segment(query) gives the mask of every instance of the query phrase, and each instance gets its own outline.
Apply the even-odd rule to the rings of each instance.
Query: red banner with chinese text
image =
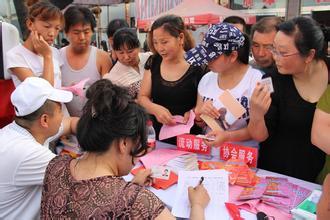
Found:
[[[189,134],[185,134],[177,136],[177,149],[180,150],[191,152],[199,154],[210,155],[211,151],[211,147],[207,146],[203,141],[203,139],[199,138],[198,139],[195,135]]]
[[[275,0],[263,0],[263,3],[270,5],[271,5],[276,2],[275,1]]]
[[[256,148],[239,145],[230,143],[225,143],[220,146],[220,159],[226,161],[230,159],[240,159],[245,161],[249,167],[251,167],[256,168],[257,166],[258,153],[258,149]]]
[[[253,4],[253,0],[244,0],[243,3],[243,7],[248,8],[252,7],[254,3]]]

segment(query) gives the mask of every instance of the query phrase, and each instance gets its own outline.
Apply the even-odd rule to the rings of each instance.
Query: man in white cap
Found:
[[[49,82],[41,78],[35,77],[29,77],[24,80],[14,91],[11,96],[11,101],[14,106],[16,116],[13,122],[0,130],[0,219],[37,219],[39,215],[42,188],[45,171],[49,162],[55,155],[49,150],[48,146],[49,142],[61,135],[73,132],[74,134],[78,118],[64,118],[61,109],[61,103],[66,103],[72,100],[73,93],[53,88]]]

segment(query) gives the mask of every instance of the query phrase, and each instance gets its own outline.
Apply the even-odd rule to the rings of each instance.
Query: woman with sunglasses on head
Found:
[[[260,147],[258,165],[261,168],[313,182],[322,168],[325,160],[325,154],[311,143],[311,128],[316,104],[324,91],[326,90],[328,82],[328,72],[326,63],[324,60],[325,56],[324,49],[324,36],[319,26],[311,18],[305,17],[298,17],[287,21],[279,25],[279,30],[275,37],[272,50],[273,56],[279,73],[273,73],[263,77],[271,76],[274,88],[274,92],[271,96],[266,88],[259,84],[254,91],[251,101],[250,120],[248,127],[249,131],[254,139],[261,142]]]
[[[128,174],[139,158],[147,153],[146,123],[147,115],[143,108],[136,104],[125,89],[112,84],[109,80],[103,79],[93,84],[87,91],[86,95],[88,99],[77,127],[77,136],[80,146],[86,152],[80,159],[73,159],[67,156],[54,158],[47,167],[42,196],[41,213],[41,219],[55,219],[60,218],[85,219],[175,219],[161,200],[143,186],[150,183],[150,169],[138,173],[131,182],[127,182],[121,177]],[[209,197],[204,187],[200,186],[194,190],[190,189],[189,194],[192,207],[193,218],[202,219]]]

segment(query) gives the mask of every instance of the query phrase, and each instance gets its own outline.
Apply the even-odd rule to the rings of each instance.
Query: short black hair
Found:
[[[252,26],[251,33],[251,37],[252,39],[255,31],[256,31],[260,33],[266,33],[277,32],[279,24],[283,22],[283,19],[279,17],[275,16],[271,16],[269,17],[265,17],[261,19],[256,23]]]
[[[55,19],[59,19],[61,21],[61,25],[63,25],[63,15],[60,9],[51,3],[47,1],[42,1],[28,0],[30,1],[26,1],[26,5],[28,8],[28,12],[26,18],[28,20],[35,21],[35,19],[38,19],[42,21],[47,21]],[[23,35],[24,40],[30,35],[30,31],[27,29]]]
[[[165,15],[158,18],[154,21],[148,34],[148,45],[151,51],[155,54],[157,53],[157,52],[153,44],[153,31],[159,28],[162,28],[168,33],[172,36],[176,38],[182,33],[184,34],[184,43],[183,48],[186,52],[187,51],[191,49],[195,46],[195,43],[193,38],[191,34],[188,32],[183,20],[182,17],[172,14],[167,14],[169,15]]]
[[[127,49],[133,49],[138,48],[140,47],[140,43],[136,33],[136,29],[132,28],[122,28],[118,30],[117,30],[113,36],[113,49],[115,50],[119,50],[126,45]]]
[[[80,23],[84,24],[84,25],[88,24],[92,25],[91,26],[93,33],[96,26],[96,22],[95,18],[93,14],[87,7],[77,6],[71,6],[65,11],[64,15],[65,23],[65,27],[64,29],[66,33],[69,31],[70,27]]]
[[[228,16],[230,17],[226,17],[223,21],[224,23],[237,24],[242,24],[243,26],[243,31],[247,30],[246,29],[246,24],[245,20],[241,17],[237,16]]]
[[[110,21],[107,27],[107,34],[108,38],[111,37],[113,37],[114,33],[119,29],[126,27],[129,27],[128,22],[127,24],[126,20],[122,19],[115,19],[111,21]]]
[[[250,45],[250,40],[248,35],[244,33],[242,33],[244,37],[244,42],[243,46],[237,49],[238,56],[237,59],[240,63],[247,64],[249,64]],[[228,56],[233,52],[231,51],[226,51],[224,54],[227,56]]]
[[[324,35],[322,31],[320,26],[312,18],[308,17],[299,16],[284,22],[279,25],[279,31],[280,31],[289,36],[293,36],[295,44],[295,46],[298,50],[301,56],[308,56],[311,49],[315,49],[315,54],[314,59],[325,59],[326,54],[324,48]]]
[[[114,141],[117,141],[123,138],[130,138],[138,145],[132,149],[131,154],[133,157],[145,155],[148,149],[147,142],[146,124],[147,116],[146,111],[133,100],[130,96],[127,89],[114,85],[110,80],[102,79],[97,81],[87,90],[86,94],[87,102],[83,109],[83,113],[77,125],[77,135],[78,141],[83,151],[101,153],[106,152]]]
[[[33,112],[27,115],[23,116],[16,116],[15,118],[19,119],[20,120],[29,121],[27,122],[32,122],[40,118],[43,114],[47,114],[52,116],[54,112],[55,108],[57,102],[52,101],[47,99],[43,105],[40,108]]]
[[[244,39],[245,37],[244,43],[242,47],[238,49],[238,59],[241,63],[246,64],[250,63],[249,62],[250,46],[250,40],[248,35],[244,33],[243,32]]]

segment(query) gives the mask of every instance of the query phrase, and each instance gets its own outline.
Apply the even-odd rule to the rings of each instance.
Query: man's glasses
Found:
[[[300,54],[299,52],[291,53],[288,54],[286,53],[281,52],[277,50],[273,47],[272,48],[271,46],[270,51],[273,55],[274,56],[276,56],[280,58],[292,56]]]

